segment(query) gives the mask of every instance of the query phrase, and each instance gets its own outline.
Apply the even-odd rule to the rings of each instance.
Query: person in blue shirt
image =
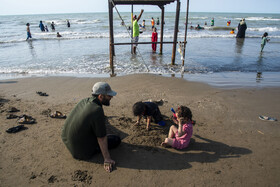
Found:
[[[41,20],[39,26],[42,32],[45,32],[45,28]]]

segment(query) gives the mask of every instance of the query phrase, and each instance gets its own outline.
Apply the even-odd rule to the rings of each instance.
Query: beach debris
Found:
[[[23,114],[25,115],[19,116],[19,118],[18,123],[23,124],[33,124],[37,121],[35,119],[30,116]]]
[[[219,170],[214,173],[216,174],[221,174],[221,170]]]
[[[269,121],[277,121],[277,119],[275,118],[261,115],[260,114],[259,119]]]
[[[58,182],[57,178],[55,178],[57,177],[53,175],[48,179],[48,183],[51,183]]]
[[[18,118],[18,116],[13,114],[10,114],[6,116],[6,119],[13,119]]]
[[[48,94],[44,92],[38,91],[36,93],[41,96],[48,96]]]
[[[12,112],[11,113],[15,112],[19,112],[20,110],[15,107],[10,107],[8,110],[8,112]]]
[[[264,135],[264,133],[258,130],[257,132],[263,135]]]
[[[76,170],[74,173],[74,175],[72,175],[72,180],[74,181],[78,181],[83,182],[89,184],[91,184],[92,180],[92,176],[88,175],[87,172],[88,172],[87,170],[83,171],[79,170]]]
[[[37,177],[32,171],[31,177],[28,179],[35,179]]]
[[[66,117],[67,116],[59,111],[54,111],[56,112],[52,112],[50,115],[51,119],[52,118],[65,119]]]
[[[14,127],[13,127],[6,130],[7,133],[16,133],[21,131],[24,130],[29,129],[23,125],[19,125]]]
[[[42,111],[41,114],[42,115],[50,116],[51,112],[51,109],[48,108],[48,109]]]

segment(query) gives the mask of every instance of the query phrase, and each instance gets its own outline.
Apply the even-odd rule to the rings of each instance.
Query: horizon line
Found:
[[[73,12],[57,13],[39,13],[23,14],[0,14],[0,16],[13,16],[36,15],[42,15],[59,14],[83,14],[100,13],[109,13],[106,11],[107,12],[102,11],[104,12],[99,11],[101,12]],[[280,14],[280,12],[278,13],[275,12],[271,13],[252,12],[213,12],[195,11],[189,11],[189,13],[225,13],[242,14]],[[153,13],[162,13],[159,11],[146,11],[144,12]],[[177,13],[174,11],[165,11],[165,13]],[[130,13],[132,12],[120,11],[122,13]],[[180,13],[186,13],[186,11],[180,11]]]

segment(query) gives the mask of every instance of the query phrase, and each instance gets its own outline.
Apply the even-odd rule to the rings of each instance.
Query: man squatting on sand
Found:
[[[102,105],[108,106],[110,105],[110,101],[117,93],[111,89],[108,83],[102,82],[97,82],[92,89],[92,97],[86,98],[80,101],[71,112],[68,116],[66,120],[63,128],[61,137],[63,141],[67,148],[75,159],[86,160],[92,158],[94,154],[102,152],[104,160],[104,168],[107,172],[111,172],[115,163],[115,161],[111,159],[108,149],[114,148],[118,146],[121,142],[120,137],[113,135],[107,135],[105,123],[105,117]]]

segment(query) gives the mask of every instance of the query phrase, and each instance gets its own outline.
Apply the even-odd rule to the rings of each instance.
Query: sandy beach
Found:
[[[274,117],[280,120],[280,88],[223,89],[211,87],[202,83],[191,82],[178,78],[171,78],[147,74],[138,74],[119,77],[107,78],[42,77],[7,80],[0,80],[0,186],[116,186],[259,186],[280,186],[280,123],[260,120],[258,115],[264,115]],[[73,159],[61,140],[61,131],[65,119],[53,119],[47,115],[52,111],[61,111],[67,115],[80,100],[90,96],[92,85],[99,81],[107,81],[118,94],[111,101],[111,106],[103,108],[108,120],[108,132],[120,135],[122,139],[121,145],[117,148],[110,151],[112,159],[116,160],[116,166],[112,173],[106,173],[103,168],[103,156],[99,153],[89,161],[81,161]],[[172,123],[170,119],[171,113],[170,108],[185,104],[192,110],[195,123],[192,143],[188,148],[180,151],[161,147],[160,144],[167,135],[168,129]],[[160,100],[164,100],[159,107],[167,123],[165,128],[153,123],[151,131],[146,131],[144,121],[140,127],[132,126],[136,120],[132,113],[132,105],[136,102],[142,100]],[[29,129],[13,134],[4,132],[9,128],[17,125],[17,119],[6,119],[10,107],[15,107],[20,110],[16,115],[31,115],[38,123],[31,125],[24,125]],[[37,95],[36,91],[46,92],[49,96],[45,97]]]

